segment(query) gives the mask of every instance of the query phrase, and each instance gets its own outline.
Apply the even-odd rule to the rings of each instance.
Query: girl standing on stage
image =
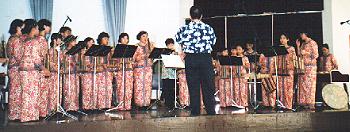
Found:
[[[133,66],[132,68],[133,62],[133,58],[125,58],[124,61],[125,68],[124,71],[124,83],[123,80],[123,66],[122,59],[118,58],[117,61],[117,75],[116,73],[117,89],[116,94],[118,99],[117,99],[120,104],[119,105],[118,110],[131,110],[131,104],[133,92],[133,80],[134,82],[133,73]],[[121,44],[126,45],[128,45],[129,41],[129,35],[126,33],[121,33],[119,36],[118,42]]]
[[[97,108],[99,109],[103,109],[110,108],[111,106],[112,98],[112,94],[113,90],[112,85],[113,75],[110,68],[109,67],[109,63],[111,56],[111,54],[107,54],[109,55],[102,57],[98,57],[97,60],[98,66],[97,64],[97,69],[100,69],[96,76],[97,80],[96,81],[98,89],[97,100]],[[97,42],[99,45],[108,46],[109,42],[109,34],[104,32],[101,32],[98,37]]]
[[[338,65],[336,59],[334,55],[330,53],[328,44],[323,44],[322,47],[322,56],[320,57],[320,61],[319,66],[321,67],[318,67],[318,71],[321,72],[329,73],[330,72],[333,70],[337,70],[338,69]]]
[[[82,73],[81,80],[82,78],[82,108],[85,110],[91,110],[96,109],[97,99],[97,88],[94,81],[94,64],[95,60],[93,56],[86,56],[84,55],[90,47],[92,47],[95,43],[94,39],[90,37],[87,37],[84,41],[84,42],[86,45],[87,46],[83,49],[82,50],[80,54]]]
[[[23,21],[19,19],[16,19],[11,22],[9,32],[11,35],[9,39],[8,40],[6,51],[7,51],[7,56],[9,59],[8,65],[9,85],[9,120],[13,120],[20,119],[21,105],[21,93],[22,91],[20,87],[20,77],[18,69],[20,60],[20,52],[22,48],[22,44],[20,38],[22,34],[21,30],[24,26],[24,25]]]
[[[248,106],[248,84],[246,79],[245,78],[248,72],[247,71],[248,68],[250,68],[250,64],[248,58],[244,56],[244,51],[242,47],[238,45],[239,46],[236,46],[237,53],[237,57],[242,57],[242,66],[238,66],[237,65],[236,70],[233,71],[233,75],[235,75],[234,80],[234,100],[237,105],[240,106],[247,108]]]
[[[296,56],[295,50],[294,47],[288,45],[289,39],[287,35],[286,34],[282,34],[280,37],[280,43],[284,46],[285,46],[288,52],[288,54],[286,55],[278,56],[277,58],[278,72],[283,74],[280,74],[278,79],[279,87],[279,91],[278,93],[279,99],[281,102],[286,108],[286,109],[291,110],[292,108],[293,93],[294,67],[293,60]]]
[[[232,82],[232,86],[231,85],[231,73],[230,75],[231,70],[231,66],[227,66],[221,65],[220,68],[219,74],[220,78],[219,83],[219,91],[220,107],[222,107],[233,106],[233,102],[232,91],[234,86]],[[222,52],[222,56],[229,56],[228,50],[226,49],[225,48]],[[233,66],[232,69],[234,69]],[[232,87],[232,89],[230,88]]]
[[[53,33],[51,36],[50,48],[48,53],[49,55],[49,69],[51,73],[50,78],[50,82],[48,85],[48,110],[51,111],[56,110],[57,106],[57,98],[58,86],[57,82],[58,76],[57,72],[58,68],[58,59],[61,59],[62,57],[62,52],[60,55],[61,57],[59,58],[58,57],[58,53],[56,49],[54,49],[62,43],[62,35],[61,35],[58,33]],[[60,83],[62,81],[61,79]],[[61,91],[61,86],[60,89]]]
[[[148,58],[148,57],[153,49],[154,45],[148,41],[148,34],[146,31],[142,31],[138,33],[137,38],[140,42],[136,44],[138,47],[136,52],[134,56],[135,61],[134,68],[134,101],[136,105],[136,106],[141,107],[149,106],[150,104],[151,99],[152,81],[152,59]]]
[[[296,43],[298,51],[298,55],[301,56],[303,61],[304,61],[305,73],[306,74],[302,75],[298,82],[300,87],[299,98],[298,98],[300,106],[305,106],[311,109],[315,109],[315,99],[316,85],[317,65],[317,59],[319,55],[318,52],[318,46],[316,42],[310,38],[309,34],[304,32],[305,33],[300,33],[300,37],[303,42],[298,41],[297,39]]]
[[[44,65],[45,63],[46,68],[48,68],[47,57],[48,49],[48,43],[46,39],[46,35],[50,33],[51,29],[51,23],[49,20],[45,19],[41,19],[38,23],[39,29],[39,35],[37,38],[41,47],[41,60]],[[40,78],[40,86],[39,107],[40,117],[45,117],[48,113],[48,90],[49,89],[48,86],[50,82],[50,78],[45,78],[43,72]]]
[[[37,38],[36,37],[39,33],[37,22],[33,19],[26,19],[24,22],[25,26],[22,30],[23,35],[21,36],[22,48],[20,55],[21,56],[19,65],[20,81],[22,92],[21,108],[20,117],[20,121],[23,122],[31,121],[35,120],[39,120],[39,106],[38,108],[39,102],[39,83],[42,70],[45,76],[49,76],[50,72],[44,66],[41,59],[41,47]]]
[[[70,35],[68,36],[67,36],[65,40],[64,40],[67,47],[62,53],[63,57],[63,59],[62,63],[64,64],[63,67],[64,73],[63,78],[63,86],[64,108],[68,111],[77,111],[79,108],[79,81],[77,73],[77,66],[78,56],[77,54],[73,55],[69,55],[65,53],[68,51],[77,44],[76,39],[78,37],[72,36],[74,35]]]

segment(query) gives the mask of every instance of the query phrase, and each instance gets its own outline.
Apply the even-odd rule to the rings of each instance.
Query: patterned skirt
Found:
[[[41,75],[39,71],[19,71],[21,79],[22,99],[21,106],[20,121],[23,122],[38,120],[39,120],[39,106],[38,108],[39,100],[39,83],[40,77]]]
[[[133,72],[134,76],[134,101],[137,106],[141,107],[145,106],[149,106],[151,101],[152,79],[152,67],[144,67],[140,68],[135,68]]]
[[[118,102],[120,103],[118,109],[119,110],[131,110],[131,104],[133,92],[133,79],[134,81],[133,75],[133,71],[129,70],[131,71],[125,71],[125,75],[124,82],[123,81],[123,75],[122,71],[118,71],[116,75],[117,87],[116,93]]]
[[[8,70],[9,80],[9,104],[8,102],[9,108],[9,116],[8,114],[9,120],[13,120],[20,119],[21,106],[22,102],[22,92],[20,80],[21,78],[20,74],[18,70],[18,67],[13,67]]]

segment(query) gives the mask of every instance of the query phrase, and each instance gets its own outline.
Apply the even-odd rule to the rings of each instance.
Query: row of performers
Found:
[[[150,105],[151,98],[152,78],[152,67],[153,61],[147,57],[155,45],[149,41],[147,32],[142,31],[136,36],[140,42],[136,44],[138,47],[134,57],[126,60],[125,82],[122,82],[121,59],[111,60],[111,54],[105,57],[99,57],[95,58],[83,55],[95,42],[92,38],[85,38],[86,47],[80,53],[72,56],[64,53],[77,44],[75,36],[71,35],[71,29],[67,27],[62,27],[59,34],[55,33],[51,35],[50,48],[45,37],[51,31],[51,22],[44,19],[37,22],[31,18],[24,21],[17,19],[11,23],[9,33],[11,34],[7,46],[7,52],[9,60],[8,66],[10,95],[9,102],[9,119],[23,122],[37,120],[41,117],[45,117],[50,112],[56,109],[57,105],[57,72],[58,68],[57,59],[61,59],[60,70],[63,75],[60,89],[62,89],[63,99],[62,103],[65,109],[69,111],[75,111],[79,110],[79,93],[82,93],[82,110],[99,109],[107,109],[112,107],[113,78],[115,78],[117,86],[116,94],[118,102],[123,102],[119,106],[118,110],[130,110],[132,98],[137,107],[146,107]],[[235,76],[233,82],[233,91],[230,91],[230,83],[227,82],[227,73],[223,74],[225,68],[217,63],[213,63],[221,75],[216,77],[217,89],[220,89],[220,102],[222,107],[234,105],[248,107],[248,89],[246,76],[252,66],[244,55],[243,47],[239,46],[232,50],[232,55],[236,55],[242,58],[244,66],[240,67],[240,77]],[[301,38],[305,41],[301,44],[297,40],[297,48],[305,66],[305,73],[300,76],[300,104],[313,106],[316,81],[316,60],[318,56],[317,45],[306,33],[302,33]],[[283,61],[286,62],[288,69],[288,76],[281,76],[279,80],[280,86],[284,87],[280,95],[283,104],[290,110],[293,91],[292,84],[294,69],[292,61],[296,53],[294,48],[288,45],[289,38],[285,35],[281,35],[281,43],[287,47],[289,54],[284,57]],[[189,101],[187,85],[185,73],[182,69],[177,72],[179,79],[179,95],[180,103],[184,106],[189,106]],[[165,83],[163,87],[164,98],[171,97],[172,93],[171,90],[175,85],[171,83],[175,72],[170,69],[164,69],[162,78]],[[272,74],[274,58],[264,57],[262,54],[259,61],[262,68],[261,73]],[[265,106],[274,106],[274,97],[273,90],[263,92],[263,101]],[[98,35],[97,43],[101,45],[108,45],[109,35],[103,32]],[[130,38],[125,32],[119,35],[119,44],[128,44]],[[263,80],[264,89],[268,89],[275,81],[275,77]],[[65,42],[66,49],[61,52],[60,56],[55,48],[61,44],[61,40]],[[169,49],[173,49],[174,42],[170,38],[165,42]],[[252,51],[252,46],[248,44],[246,55],[255,54]],[[165,99],[168,106],[172,105],[172,99]],[[96,60],[97,65],[95,75],[93,74],[94,64]],[[227,51],[224,51],[223,55],[228,55]],[[184,54],[179,55],[184,58]]]
[[[52,33],[50,47],[49,47],[45,36],[50,33],[51,27],[51,22],[45,19],[38,21],[31,19],[22,20],[16,19],[11,24],[9,32],[11,36],[8,41],[7,46],[7,53],[9,60],[8,70],[9,76],[9,112],[8,116],[10,120],[19,120],[22,122],[37,120],[41,117],[45,117],[51,112],[55,111],[58,104],[62,103],[64,108],[68,111],[88,110],[99,109],[101,110],[111,108],[112,104],[113,85],[112,82],[114,77],[116,81],[116,96],[119,103],[117,110],[131,110],[131,106],[132,98],[135,105],[139,108],[144,108],[150,105],[151,100],[152,78],[152,68],[153,60],[148,57],[155,45],[149,41],[147,32],[142,31],[136,36],[139,41],[134,57],[125,59],[125,80],[123,83],[122,59],[111,59],[112,50],[106,57],[97,57],[85,56],[84,53],[95,43],[94,39],[89,37],[84,40],[86,47],[77,54],[73,55],[64,54],[77,44],[77,37],[72,35],[70,27],[62,27],[59,33]],[[177,73],[180,81],[180,101],[183,106],[189,106],[188,91],[184,71],[179,70]],[[109,46],[109,35],[103,32],[98,35],[97,44]],[[127,45],[129,41],[129,36],[125,33],[120,33],[118,43]],[[174,79],[173,71],[165,69],[162,78],[165,80]],[[168,48],[174,49],[174,40],[167,39],[166,44]],[[66,48],[61,51],[59,56],[57,49],[63,41]],[[62,92],[57,94],[58,91],[58,71],[59,69],[61,74],[59,86]],[[57,98],[58,94],[62,95],[62,102],[58,103]],[[79,108],[79,97],[80,91],[82,100],[81,108]],[[173,93],[163,92],[165,98],[169,97]],[[171,86],[171,82],[167,81],[164,89]],[[62,62],[58,65],[58,59]],[[94,74],[94,68],[96,68],[96,74]],[[179,55],[184,57],[184,53]],[[167,102],[169,105],[169,98]]]
[[[329,48],[327,44],[322,44],[322,50],[323,54],[319,59],[319,64],[317,67],[318,50],[318,46],[316,42],[310,38],[307,33],[300,33],[301,42],[296,40],[297,49],[289,45],[290,38],[285,34],[280,35],[280,44],[287,48],[288,54],[275,57],[266,57],[262,54],[259,56],[257,52],[253,50],[253,43],[247,43],[246,46],[247,51],[243,52],[243,48],[239,46],[230,50],[230,55],[227,49],[223,50],[220,54],[223,56],[233,56],[242,57],[243,65],[241,66],[221,66],[219,62],[215,61],[214,66],[218,73],[215,79],[216,87],[219,92],[220,105],[221,107],[232,106],[238,106],[247,107],[248,103],[249,95],[247,78],[252,78],[250,73],[260,73],[262,81],[262,105],[271,108],[275,108],[276,104],[276,82],[277,82],[275,61],[277,61],[278,85],[279,86],[278,93],[279,99],[286,110],[291,110],[293,105],[294,87],[297,85],[300,91],[298,92],[296,101],[298,106],[314,110],[316,85],[316,79],[317,71],[322,72],[329,72],[338,68],[338,66],[334,56],[329,52]],[[249,62],[249,59],[245,56],[250,56],[252,55],[258,55],[259,57],[256,62]],[[232,81],[230,77],[232,73],[233,79]],[[293,77],[297,75],[297,79]]]

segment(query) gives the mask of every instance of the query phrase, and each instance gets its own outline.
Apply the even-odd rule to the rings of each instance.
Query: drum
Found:
[[[267,78],[263,78],[262,81],[262,85],[264,89],[262,89],[266,91],[266,95],[273,93],[276,89],[276,85],[275,78],[271,77]]]
[[[347,108],[348,104],[348,96],[344,88],[338,85],[334,84],[327,84],[322,90],[322,96],[326,104],[332,108],[337,109],[342,109]]]

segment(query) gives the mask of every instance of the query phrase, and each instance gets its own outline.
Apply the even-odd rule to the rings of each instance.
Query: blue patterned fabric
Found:
[[[214,46],[216,42],[216,38],[215,33],[212,27],[200,21],[201,22],[195,22],[191,21],[188,25],[181,27],[175,36],[176,40],[177,43],[181,44],[184,52],[187,53],[211,53],[212,51],[212,46]]]

